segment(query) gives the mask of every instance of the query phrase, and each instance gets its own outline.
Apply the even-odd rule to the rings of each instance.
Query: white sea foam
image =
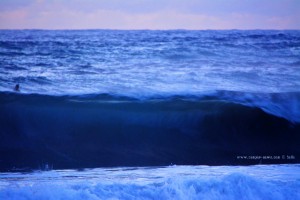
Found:
[[[249,106],[254,107],[258,107],[266,112],[279,117],[284,118],[292,122],[300,123],[300,93],[292,93],[294,92],[286,93],[252,93],[232,92],[229,91],[225,92],[220,92],[220,94],[217,94],[221,99],[228,100],[232,102],[240,103]]]
[[[300,165],[261,165],[259,166],[220,166],[216,167],[202,166],[181,166],[141,168],[110,168],[88,169],[81,171],[65,170],[55,171],[37,172],[24,174],[12,173],[4,173],[0,174],[0,199],[70,199],[74,200],[81,199],[186,199],[280,199],[286,199],[295,200],[300,198]]]

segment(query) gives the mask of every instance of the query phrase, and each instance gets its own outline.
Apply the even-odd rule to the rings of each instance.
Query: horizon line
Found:
[[[0,28],[0,31],[88,31],[101,31],[99,30],[106,31],[300,31],[300,29],[264,29],[260,28],[248,29],[241,29],[235,28],[229,29],[186,29],[182,28],[166,29],[138,29],[140,28],[134,29],[122,29],[102,28],[60,28],[54,29],[48,28],[50,29],[38,28]]]

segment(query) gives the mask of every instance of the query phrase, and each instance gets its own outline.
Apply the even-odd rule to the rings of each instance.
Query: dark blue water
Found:
[[[300,31],[123,31],[101,30],[71,31],[45,31],[35,30],[5,31],[1,30],[0,35],[0,164],[2,171],[17,169],[35,169],[48,163],[55,168],[79,168],[94,167],[168,165],[172,164],[195,165],[201,164],[216,165],[272,163],[299,163],[300,153],[300,56]],[[243,156],[282,156],[292,155],[294,159],[236,159]],[[16,93],[13,89],[16,84],[20,84],[20,91]]]

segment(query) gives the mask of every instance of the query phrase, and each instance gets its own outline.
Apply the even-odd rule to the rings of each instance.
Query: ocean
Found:
[[[300,31],[286,30],[250,30],[204,31],[170,30],[164,31],[138,30],[0,30],[0,199],[300,199],[300,181]]]
[[[143,167],[135,168],[131,167],[121,168],[106,168],[88,169],[80,171],[72,170],[66,170],[38,171],[30,173],[2,173],[0,179],[0,199],[14,199],[18,200],[37,199],[51,199],[55,200],[59,199],[68,200],[80,199],[84,200],[89,199],[93,200],[104,199],[143,199],[147,200],[152,199],[211,199],[216,200],[220,199],[267,200],[271,200],[278,199],[282,200],[291,199],[299,199],[300,195],[299,191],[300,185],[300,165],[256,165],[254,166],[179,166],[157,167]]]

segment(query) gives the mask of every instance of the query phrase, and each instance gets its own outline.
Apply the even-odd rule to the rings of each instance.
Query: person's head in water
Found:
[[[19,92],[20,91],[20,87],[19,84],[16,84],[14,90]]]

